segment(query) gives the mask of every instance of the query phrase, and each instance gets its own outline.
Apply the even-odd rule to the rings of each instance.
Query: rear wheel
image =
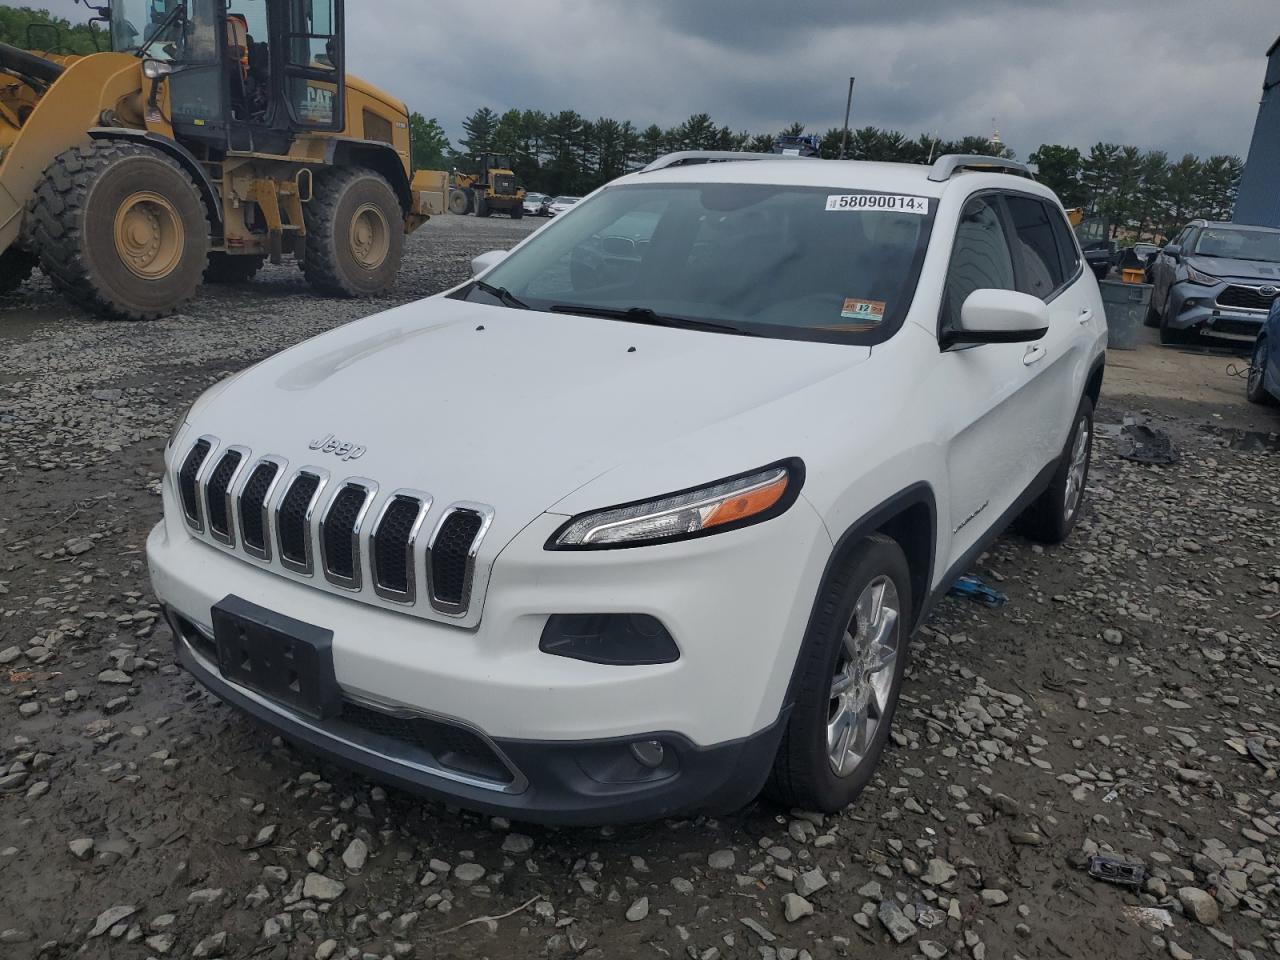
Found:
[[[0,295],[6,294],[15,290],[27,280],[36,264],[36,257],[27,251],[17,247],[12,246],[0,255]]]
[[[1269,360],[1269,344],[1267,338],[1259,336],[1255,344],[1248,370],[1246,386],[1246,398],[1251,402],[1264,405],[1270,405],[1276,403],[1276,398],[1269,393],[1265,386],[1265,373]]]
[[[330,169],[316,177],[314,198],[303,207],[307,236],[303,261],[303,272],[313,287],[326,294],[348,297],[368,296],[384,292],[393,285],[401,262],[404,238],[403,215],[397,197],[385,178],[369,169]]]
[[[905,669],[912,605],[909,569],[901,548],[891,539],[877,533],[860,544],[825,588],[805,639],[797,668],[795,701],[765,793],[785,806],[836,813],[852,802],[871,779],[887,740]]]
[[[1067,538],[1079,518],[1090,466],[1093,435],[1093,402],[1086,396],[1080,403],[1066,444],[1049,485],[1043,493],[1024,510],[1017,520],[1018,529],[1030,539],[1049,544],[1061,543]]]
[[[203,275],[204,283],[232,284],[248,282],[258,273],[264,264],[266,257],[259,255],[231,255],[221,252],[213,252],[209,254],[208,262]]]
[[[39,252],[41,267],[61,293],[87,310],[114,319],[151,319],[171,313],[194,295],[206,265],[209,240],[206,208],[191,178],[173,159],[146,146],[102,139],[64,152],[47,169],[32,206],[34,244]]]

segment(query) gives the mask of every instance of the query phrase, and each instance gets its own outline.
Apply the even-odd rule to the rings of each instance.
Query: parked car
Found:
[[[1255,341],[1247,376],[1246,395],[1251,402],[1262,404],[1272,404],[1280,402],[1280,298],[1273,302],[1266,320]]]
[[[930,167],[785,158],[663,166],[617,179],[585,200],[562,225],[473,260],[474,279],[452,291],[341,326],[251,367],[208,390],[179,420],[166,446],[162,520],[147,539],[148,566],[182,666],[218,696],[289,738],[380,779],[470,808],[536,822],[596,823],[735,809],[765,788],[786,807],[838,811],[869,782],[890,733],[911,637],[935,604],[1010,522],[1046,544],[1065,539],[1082,513],[1107,339],[1103,304],[1056,197],[1016,163],[947,155]],[[608,248],[610,270],[572,269],[577,251]]]
[[[523,204],[524,214],[532,216],[546,216],[546,206],[551,198],[544,194],[538,193],[526,193],[524,199]]]
[[[548,206],[548,216],[555,216],[565,212],[580,201],[583,198],[570,196],[558,196],[553,199]]]
[[[1254,343],[1280,288],[1280,229],[1198,220],[1187,225],[1155,258],[1150,269],[1153,288],[1146,324],[1160,327],[1162,342],[1169,344],[1190,343],[1201,335]]]

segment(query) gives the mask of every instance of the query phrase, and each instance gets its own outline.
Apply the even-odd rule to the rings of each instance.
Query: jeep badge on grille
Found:
[[[321,438],[310,442],[309,449],[327,453],[331,453],[347,461],[357,459],[364,455],[367,449],[366,447],[348,442],[337,440],[334,435],[330,433]]]

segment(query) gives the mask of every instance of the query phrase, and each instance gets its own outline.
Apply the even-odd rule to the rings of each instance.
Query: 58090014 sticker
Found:
[[[874,211],[900,212],[927,216],[929,209],[929,198],[920,196],[861,193],[863,194],[828,195],[825,206],[826,211],[856,211],[861,212]]]

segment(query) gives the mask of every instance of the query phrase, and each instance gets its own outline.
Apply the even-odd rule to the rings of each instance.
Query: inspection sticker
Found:
[[[879,301],[854,298],[845,298],[841,313],[842,318],[852,320],[870,325],[876,325],[883,321],[885,310],[885,301]]]
[[[920,196],[876,194],[853,194],[851,195],[828,195],[825,207],[826,211],[879,211],[902,212],[920,215],[928,215],[929,198]]]

